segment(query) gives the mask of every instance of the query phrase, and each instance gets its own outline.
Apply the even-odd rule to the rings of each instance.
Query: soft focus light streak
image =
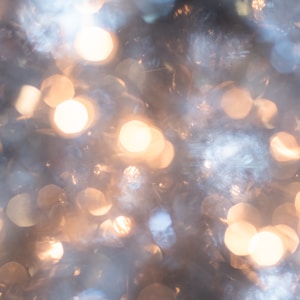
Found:
[[[26,117],[30,117],[34,114],[35,110],[39,103],[41,97],[41,93],[40,90],[33,86],[27,85],[23,85],[15,102],[15,107],[18,112]]]
[[[92,62],[101,62],[105,61],[112,55],[114,48],[114,40],[111,34],[107,31],[99,27],[94,26],[90,26],[82,29],[78,33],[74,44],[75,48],[78,53],[84,60]]]
[[[80,102],[72,99],[71,100],[67,100],[60,103],[56,108],[54,112],[54,122],[55,124],[61,132],[67,135],[70,134],[77,134],[83,131],[88,123],[89,119],[87,108]]]
[[[250,245],[249,252],[252,259],[258,266],[267,267],[274,266],[278,264],[282,258],[284,254],[284,247],[282,241],[279,236],[272,231],[266,230],[262,230],[254,235],[250,241]]]

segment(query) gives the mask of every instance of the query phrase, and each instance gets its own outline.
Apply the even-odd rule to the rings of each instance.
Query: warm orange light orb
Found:
[[[260,266],[264,266],[266,267],[275,265],[279,263],[284,254],[284,248],[283,243],[280,237],[276,233],[269,231],[261,231],[254,236],[251,240],[249,249],[250,255],[254,262]]]
[[[247,222],[242,221],[240,222],[234,223],[228,227],[226,231],[224,236],[224,240],[225,244],[230,251],[234,254],[240,256],[244,256],[249,254],[249,244],[251,239],[256,233],[256,228],[251,224]]]
[[[141,121],[136,120],[132,120],[124,124],[121,129],[119,135],[119,141],[121,145],[124,149],[125,150],[131,153],[137,153],[144,152],[149,146],[152,140],[152,136],[151,131],[148,125],[145,123]]]
[[[37,242],[36,249],[38,258],[42,261],[47,261],[58,262],[62,257],[64,253],[64,249],[62,244],[60,241],[50,240],[49,241],[45,241]]]
[[[277,133],[273,135],[270,139],[270,150],[271,154],[276,161],[281,162],[290,162],[294,161],[299,160],[300,156],[300,153],[299,146],[295,137],[292,135],[286,132],[277,132]]]
[[[99,27],[95,26],[91,26],[82,29],[78,34],[75,40],[75,48],[78,54],[85,60],[92,62],[101,62],[107,60],[113,52],[114,48],[114,41],[112,35],[107,31]]]
[[[60,103],[56,108],[54,114],[54,122],[57,127],[61,131],[66,134],[74,134],[79,133],[84,130],[88,123],[89,119],[87,108],[80,102],[72,99]]]

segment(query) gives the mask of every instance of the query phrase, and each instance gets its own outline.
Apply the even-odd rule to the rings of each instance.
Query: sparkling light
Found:
[[[94,26],[90,26],[92,27],[87,27],[81,30],[78,34],[75,41],[75,48],[79,55],[85,60],[92,62],[101,62],[106,60],[110,57],[113,52],[114,48],[114,41],[112,35],[107,31],[101,28]]]
[[[38,258],[42,261],[46,261],[57,262],[62,258],[64,253],[64,249],[62,243],[58,241],[54,240],[44,240],[46,241],[41,241],[37,242],[36,247],[37,254]]]
[[[145,123],[141,121],[137,120],[133,120],[124,124],[121,129],[119,135],[119,141],[122,147],[127,151],[131,153],[138,153],[146,151],[150,144],[152,139],[151,131],[148,125]]]
[[[295,137],[292,135],[286,132],[279,132],[275,134],[270,138],[270,151],[274,159],[279,162],[287,162],[292,161],[299,160],[300,156],[299,146]]]
[[[249,250],[251,257],[256,264],[260,266],[273,266],[279,263],[284,253],[284,249],[282,241],[278,235],[273,232],[266,230],[262,230],[253,237],[250,242],[250,246]]]
[[[129,218],[125,216],[119,216],[113,220],[113,226],[116,232],[119,237],[125,237],[129,235],[131,231],[132,227],[132,220]]]
[[[23,85],[21,89],[15,103],[15,107],[18,112],[23,115],[28,117],[32,116],[39,102],[41,95],[41,94],[40,90],[35,87],[28,85]]]
[[[244,256],[249,254],[249,246],[251,238],[256,234],[256,230],[254,226],[251,224],[247,222],[241,221],[242,222],[238,222],[231,225],[227,228],[224,236],[224,240],[225,244],[230,251],[234,254],[240,256]]]
[[[76,134],[82,132],[85,128],[89,121],[89,117],[87,109],[81,102],[72,99],[63,102],[58,105],[55,110],[54,115],[54,121],[59,130],[66,134]]]

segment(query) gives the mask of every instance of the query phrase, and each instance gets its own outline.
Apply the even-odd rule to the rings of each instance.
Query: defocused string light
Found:
[[[152,137],[150,127],[145,123],[141,121],[137,120],[134,120],[127,122],[121,127],[119,135],[119,141],[124,150],[129,152],[130,153],[137,153],[137,154],[145,151],[149,146],[151,142]]]
[[[234,87],[225,92],[222,97],[221,101],[222,107],[225,113],[232,119],[236,120],[243,119],[248,116],[251,110],[252,110],[253,102],[252,98],[250,94],[247,90],[241,88],[235,87]]]
[[[278,235],[272,231],[268,230],[262,230],[255,234],[252,238],[250,242],[249,252],[251,257],[255,263],[259,266],[265,267],[274,266],[278,264],[282,258],[284,254],[284,247],[282,241]]]
[[[97,189],[89,187],[79,192],[76,198],[76,200],[78,204],[82,209],[87,211],[92,215],[97,216],[101,216],[106,214],[110,209],[112,205],[111,201],[105,197],[105,196],[102,191]]]
[[[256,233],[257,232],[255,228],[252,224],[249,223],[244,221],[240,221],[232,224],[227,228],[224,236],[224,240],[225,244],[232,253],[239,256],[245,256],[249,254],[249,250],[250,242],[253,237]]]
[[[75,93],[74,86],[71,80],[65,76],[58,74],[56,74],[51,76],[44,79],[41,85],[41,90],[44,102],[51,107],[56,107],[62,102],[66,100],[71,99],[73,98]]]
[[[76,37],[74,46],[79,55],[85,60],[91,62],[103,62],[108,60],[112,55],[115,49],[116,45],[114,39],[111,34],[107,31],[99,27],[91,26],[92,27],[87,27],[80,30]]]
[[[83,132],[93,121],[93,117],[94,113],[92,105],[89,105],[89,103],[78,98],[76,99],[72,99],[61,102],[55,109],[53,115],[53,119],[52,121],[55,129],[57,129],[58,133],[66,137],[72,137],[77,135]]]
[[[273,135],[270,139],[270,151],[274,159],[279,162],[291,162],[296,161],[300,159],[300,154],[299,146],[295,137],[287,132],[278,132]]]
[[[22,86],[18,96],[15,102],[15,107],[18,112],[23,115],[27,117],[31,117],[33,115],[36,108],[39,103],[40,97],[41,99],[41,94],[40,90],[35,87],[29,85],[26,85]]]
[[[10,220],[15,224],[20,227],[30,227],[37,224],[38,218],[37,210],[35,204],[34,198],[29,194],[25,193],[21,193],[16,195],[10,199],[7,205],[6,212],[7,215]]]

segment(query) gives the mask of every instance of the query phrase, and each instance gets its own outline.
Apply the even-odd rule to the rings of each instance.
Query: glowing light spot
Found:
[[[280,205],[275,209],[272,215],[272,224],[275,225],[284,224],[289,226],[293,228],[297,228],[298,224],[298,218],[296,209],[294,203],[287,202]]]
[[[161,132],[161,131],[154,127],[150,127],[151,135],[151,142],[148,148],[147,147],[146,160],[151,166],[151,163],[155,161],[157,158],[158,160],[160,155],[161,155],[165,148],[165,140],[163,135]]]
[[[63,256],[64,252],[64,249],[62,243],[58,241],[54,240],[51,240],[47,239],[49,240],[40,241],[36,243],[36,249],[37,255],[40,260],[45,262],[50,261],[55,263],[59,261]]]
[[[116,232],[119,237],[125,237],[129,235],[131,231],[132,227],[132,221],[130,218],[123,216],[119,216],[113,220],[113,225]]]
[[[166,140],[165,141],[165,145],[164,149],[156,159],[151,161],[151,162],[149,165],[154,168],[161,169],[163,169],[169,167],[173,160],[175,155],[175,152],[173,144],[170,141]]]
[[[127,151],[131,153],[138,153],[146,151],[150,144],[152,139],[151,131],[148,125],[145,123],[141,121],[136,120],[132,120],[124,124],[121,129],[119,135],[119,141],[122,147]]]
[[[285,252],[288,254],[293,254],[297,249],[299,245],[299,238],[295,230],[289,226],[282,224],[278,224],[280,225],[276,225],[275,228],[278,232],[280,236],[284,246]]]
[[[81,102],[74,100],[68,100],[59,104],[56,108],[54,114],[54,121],[59,130],[66,134],[76,134],[82,132],[85,128],[88,123],[89,119],[88,112],[85,106]]]
[[[262,219],[260,214],[258,210],[253,206],[251,204],[245,203],[242,202],[235,205],[230,208],[227,215],[227,221],[229,225],[230,225],[237,222],[244,221],[248,222],[259,228],[262,222]]]
[[[281,162],[288,162],[292,161],[299,160],[300,157],[299,146],[295,137],[292,135],[286,132],[279,132],[275,134],[270,138],[270,150],[271,154],[276,161]]]
[[[43,187],[38,191],[37,200],[38,207],[41,209],[48,209],[58,203],[62,203],[66,201],[66,195],[63,189],[58,186],[51,184],[50,184]]]
[[[256,10],[261,11],[265,6],[266,5],[265,0],[253,0],[252,3],[252,8]]]
[[[26,193],[22,193],[15,196],[10,199],[7,206],[6,213],[9,219],[18,226],[21,227],[29,227],[35,225],[37,221],[36,214],[36,208],[34,204],[34,201],[30,195]]]
[[[246,90],[239,88],[233,88],[225,92],[221,100],[221,104],[224,111],[230,118],[236,120],[243,119],[248,116],[251,110],[253,105],[253,101],[251,96],[249,92]]]
[[[256,230],[254,226],[250,223],[241,221],[233,224],[228,227],[225,232],[224,239],[225,244],[230,251],[234,254],[240,256],[244,256],[249,254],[249,246],[251,238],[256,234]]]
[[[101,28],[94,26],[90,26],[92,27],[87,27],[81,30],[78,34],[75,41],[75,48],[79,55],[85,60],[92,62],[101,62],[105,61],[112,55],[114,48],[114,41],[112,35],[107,31]]]
[[[45,79],[42,83],[41,87],[42,97],[44,102],[51,107],[55,108],[57,106],[62,102],[69,99],[72,99],[75,93],[74,86],[71,80],[68,78],[62,75],[56,74]]]
[[[92,14],[96,13],[100,10],[103,5],[105,1],[103,0],[81,0],[82,1],[75,1],[77,2],[75,5],[76,8],[80,13],[85,14]]]
[[[257,265],[262,266],[268,267],[269,266],[273,266],[279,263],[284,253],[284,249],[282,241],[278,235],[273,232],[263,230],[255,235],[251,240],[249,249],[250,255],[253,260]]]
[[[15,106],[16,110],[21,114],[28,117],[32,116],[39,102],[41,95],[41,94],[40,90],[35,87],[28,85],[24,85],[21,89],[17,99],[16,98]]]
[[[256,109],[256,113],[259,123],[264,127],[268,129],[273,129],[275,126],[275,121],[278,114],[278,110],[276,104],[273,102],[267,99],[258,99],[254,101],[254,104]]]
[[[87,188],[79,192],[79,193],[76,198],[78,204],[82,209],[86,210],[91,214],[95,216],[101,216],[106,214],[110,209],[112,205],[111,201],[107,200],[103,192],[97,189],[93,188]]]

